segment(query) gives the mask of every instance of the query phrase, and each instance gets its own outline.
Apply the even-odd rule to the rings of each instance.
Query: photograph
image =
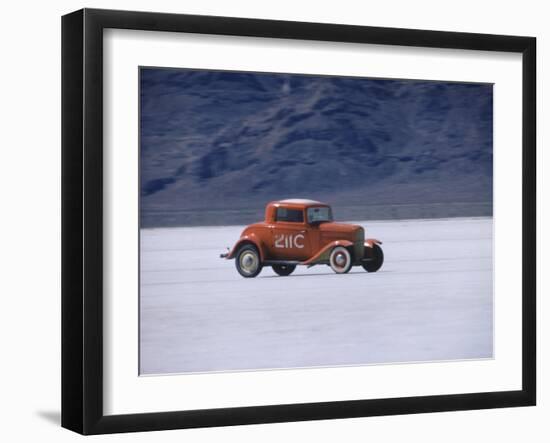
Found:
[[[492,359],[494,355],[493,236],[493,84],[436,80],[373,78],[295,73],[254,72],[139,66],[139,372],[140,376],[414,363]]]

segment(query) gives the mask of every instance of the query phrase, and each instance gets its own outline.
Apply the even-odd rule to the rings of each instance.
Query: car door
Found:
[[[310,244],[307,227],[303,220],[303,210],[299,209],[277,208],[276,220],[271,229],[271,249],[274,260],[306,260],[310,254]]]

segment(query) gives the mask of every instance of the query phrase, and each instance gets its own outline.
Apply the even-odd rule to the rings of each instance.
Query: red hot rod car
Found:
[[[322,264],[329,265],[333,271],[340,274],[347,273],[352,266],[361,265],[367,272],[376,272],[383,264],[383,253],[380,247],[381,241],[374,239],[365,239],[362,226],[333,222],[332,211],[329,205],[314,200],[288,199],[269,203],[265,208],[265,221],[246,226],[235,246],[220,257],[235,260],[237,271],[244,277],[256,277],[261,271],[263,266],[271,266],[280,277],[290,275],[298,265],[312,266]]]

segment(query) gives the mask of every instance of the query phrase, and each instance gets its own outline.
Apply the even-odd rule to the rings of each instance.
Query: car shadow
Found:
[[[292,278],[304,277],[327,276],[331,275],[334,276],[340,276],[343,274],[338,274],[334,272],[324,272],[326,273],[304,274],[295,274],[287,276],[272,275],[258,276],[257,279],[280,278]],[[356,272],[350,272],[344,275],[357,275],[370,274],[365,271],[358,271]],[[375,273],[386,273],[392,271],[378,271]],[[374,273],[369,273],[372,274]]]

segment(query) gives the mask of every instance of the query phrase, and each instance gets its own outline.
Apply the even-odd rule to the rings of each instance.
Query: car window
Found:
[[[332,220],[332,212],[330,207],[311,207],[307,209],[307,215],[308,223],[312,223],[331,222]]]
[[[300,209],[292,209],[280,207],[276,211],[276,221],[291,222],[303,223],[303,211]]]

